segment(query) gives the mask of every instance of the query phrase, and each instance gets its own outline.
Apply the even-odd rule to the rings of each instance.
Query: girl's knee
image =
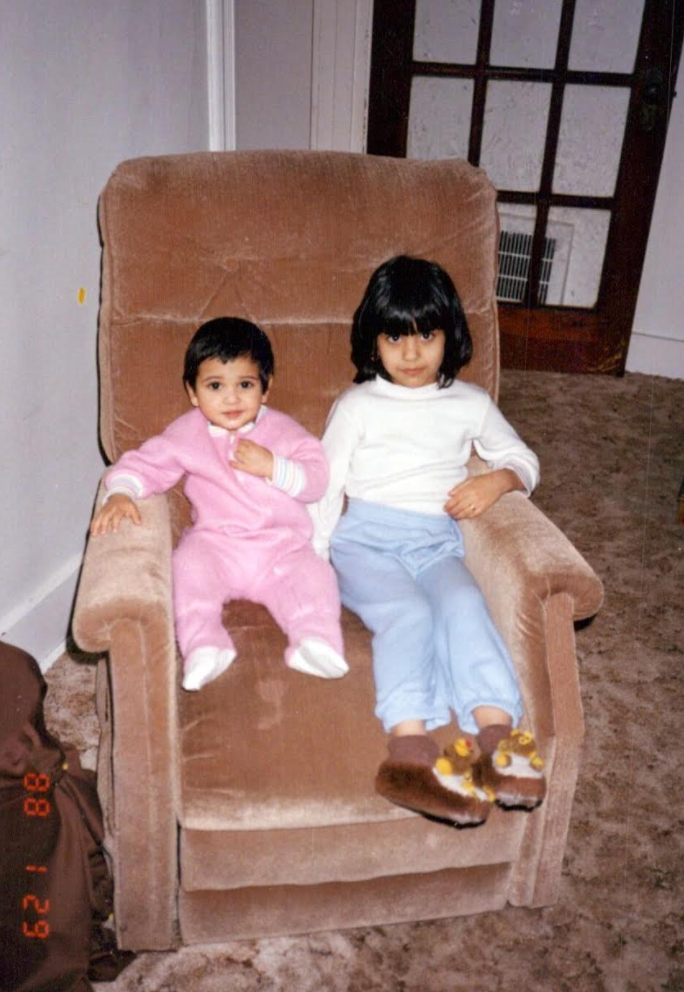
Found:
[[[481,622],[482,618],[489,616],[485,600],[477,585],[463,585],[456,593],[442,599],[436,610],[436,614],[446,622],[453,620],[457,622]]]
[[[412,640],[421,630],[429,636],[434,626],[434,620],[432,610],[428,601],[421,597],[413,597],[404,599],[388,600],[373,605],[372,613],[374,622],[373,627],[379,633],[391,631],[398,633],[402,631],[410,632]]]

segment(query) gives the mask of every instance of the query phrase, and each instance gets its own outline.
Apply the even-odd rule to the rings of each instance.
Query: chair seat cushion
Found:
[[[374,776],[386,750],[385,735],[373,713],[374,700],[368,632],[353,614],[344,611],[345,652],[351,672],[341,680],[319,680],[287,669],[282,658],[287,641],[263,607],[243,602],[230,604],[223,616],[238,649],[238,658],[224,675],[195,694],[178,690],[181,731],[181,878],[184,891],[203,891],[265,885],[315,885],[332,880],[348,882],[409,872],[432,872],[460,866],[498,864],[515,861],[526,821],[525,815],[493,811],[486,826],[477,830],[450,830],[389,803],[374,793]],[[436,734],[444,744],[457,732],[453,726]]]
[[[316,827],[395,820],[410,815],[375,795],[373,784],[376,768],[385,755],[385,734],[373,713],[374,699],[368,632],[353,614],[344,611],[345,654],[351,670],[342,680],[323,680],[287,669],[283,656],[287,640],[264,607],[242,601],[228,606],[223,617],[237,647],[237,659],[223,675],[195,694],[178,689],[180,759],[180,826],[200,830],[259,830]]]

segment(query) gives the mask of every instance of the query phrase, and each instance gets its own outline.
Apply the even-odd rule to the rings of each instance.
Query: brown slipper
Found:
[[[478,760],[474,770],[475,780],[480,787],[489,791],[499,805],[506,808],[522,808],[530,810],[536,807],[543,801],[546,791],[546,782],[542,771],[544,763],[537,752],[533,734],[513,729],[508,735],[500,740],[492,753],[483,753]]]
[[[436,744],[429,738],[404,737],[391,739],[390,744],[390,758],[381,764],[375,782],[376,791],[391,802],[427,816],[436,818],[460,826],[473,826],[484,823],[492,806],[484,791],[476,786],[468,772],[456,772],[447,758],[434,758],[439,752]]]

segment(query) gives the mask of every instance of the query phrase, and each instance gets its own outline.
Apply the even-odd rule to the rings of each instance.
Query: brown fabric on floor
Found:
[[[59,742],[45,727],[42,704],[47,687],[35,658],[15,647],[0,642],[0,878],[0,990],[6,992],[87,992],[92,988],[87,976],[91,963],[95,963],[94,975],[99,979],[115,976],[133,955],[118,956],[111,932],[104,933],[102,925],[112,911],[111,881],[102,850],[102,817],[93,773],[81,768],[77,751]]]

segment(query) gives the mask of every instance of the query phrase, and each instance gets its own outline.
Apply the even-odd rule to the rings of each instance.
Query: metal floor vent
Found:
[[[524,302],[532,247],[532,235],[518,231],[501,230],[499,242],[499,270],[496,293],[498,300],[508,302]],[[538,297],[540,304],[546,304],[556,248],[556,238],[545,237]]]

